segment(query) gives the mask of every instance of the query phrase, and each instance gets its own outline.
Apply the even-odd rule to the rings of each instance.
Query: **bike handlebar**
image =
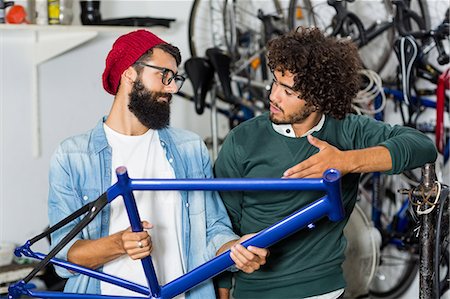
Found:
[[[423,40],[432,39],[436,45],[436,49],[438,53],[437,61],[440,65],[444,65],[450,62],[450,56],[446,52],[442,42],[445,39],[449,37],[450,26],[449,23],[449,9],[447,9],[444,19],[441,24],[434,29],[426,30],[425,25],[422,18],[416,13],[407,7],[406,6],[403,0],[394,0],[393,2],[397,7],[397,13],[396,17],[397,19],[396,26],[398,31],[401,36],[411,36],[417,39]],[[420,29],[417,31],[406,30],[404,21],[406,17],[415,21]]]

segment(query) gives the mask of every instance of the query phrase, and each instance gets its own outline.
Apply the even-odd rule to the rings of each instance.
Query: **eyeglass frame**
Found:
[[[161,81],[163,85],[167,86],[171,84],[172,80],[176,79],[175,80],[175,84],[177,85],[177,91],[179,91],[182,87],[186,79],[185,77],[174,72],[171,69],[163,67],[156,66],[145,63],[141,61],[137,61],[136,63],[135,61],[135,65],[139,65],[148,67],[156,69],[162,72],[162,79]],[[167,85],[164,81],[167,76],[170,72],[173,74],[168,80],[167,78],[168,82]],[[176,83],[177,79],[182,81],[179,87]]]

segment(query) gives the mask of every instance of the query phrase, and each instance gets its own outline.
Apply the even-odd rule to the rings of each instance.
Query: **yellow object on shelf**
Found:
[[[52,25],[59,24],[60,24],[60,5],[59,0],[48,0],[48,23]]]

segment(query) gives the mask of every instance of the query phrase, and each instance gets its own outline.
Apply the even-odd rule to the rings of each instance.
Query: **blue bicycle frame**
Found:
[[[120,167],[116,170],[118,181],[106,191],[106,199],[103,206],[115,199],[120,194],[123,198],[133,232],[143,231],[140,218],[132,191],[137,190],[204,190],[237,191],[250,190],[255,191],[278,190],[318,190],[325,191],[326,195],[259,233],[241,244],[246,247],[251,246],[266,248],[272,245],[321,218],[326,215],[331,221],[341,221],[344,217],[344,211],[341,198],[341,176],[338,170],[331,169],[327,170],[321,179],[179,179],[129,179],[126,167]],[[151,255],[141,260],[148,283],[148,287],[137,284],[120,278],[87,268],[62,260],[52,257],[66,244],[58,245],[47,255],[34,252],[29,248],[33,242],[29,240],[22,246],[16,249],[16,255],[22,254],[26,256],[41,260],[40,267],[36,267],[26,278],[9,287],[9,293],[8,298],[18,298],[22,295],[44,298],[143,298],[141,297],[128,297],[85,294],[80,294],[30,290],[27,284],[32,277],[49,262],[66,269],[111,283],[144,295],[148,298],[171,298],[187,291],[198,284],[219,274],[234,264],[229,250],[163,286],[159,285],[153,265]],[[84,218],[89,218],[83,227],[87,225],[100,210],[94,205],[89,208],[90,213]],[[73,239],[70,232],[60,243]],[[101,195],[98,200],[103,199]],[[80,213],[81,209],[75,213]]]

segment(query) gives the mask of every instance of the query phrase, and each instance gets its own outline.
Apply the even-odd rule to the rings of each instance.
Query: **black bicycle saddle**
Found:
[[[198,115],[203,114],[206,104],[206,97],[207,93],[211,88],[213,83],[214,77],[214,70],[210,62],[206,58],[198,57],[192,57],[185,62],[184,67],[187,75],[192,83],[194,94],[193,99],[194,97],[195,109]]]

